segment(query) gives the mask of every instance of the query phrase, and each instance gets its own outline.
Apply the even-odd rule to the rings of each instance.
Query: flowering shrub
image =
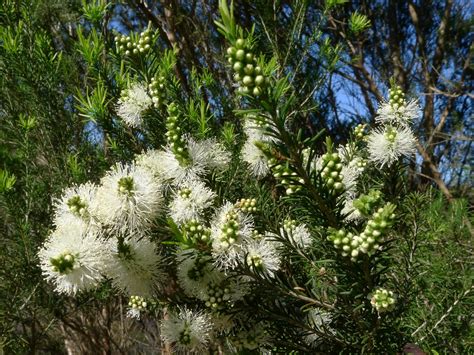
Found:
[[[377,127],[356,126],[347,144],[338,146],[323,132],[311,136],[298,121],[302,116],[290,78],[280,71],[274,59],[267,58],[254,47],[253,31],[247,32],[235,24],[232,8],[221,0],[219,30],[229,43],[226,54],[236,90],[229,90],[236,102],[234,129],[240,133],[238,139],[227,126],[214,128],[207,109],[201,105],[201,117],[193,118],[192,98],[180,98],[172,73],[175,52],[157,53],[153,45],[153,30],[150,25],[142,34],[117,35],[115,48],[109,48],[110,55],[121,69],[120,96],[112,98],[116,121],[142,141],[154,117],[165,117],[156,131],[163,130],[159,144],[135,155],[132,161],[117,162],[100,180],[68,188],[54,202],[54,228],[38,254],[43,274],[57,292],[72,296],[108,285],[129,298],[128,316],[136,318],[157,316],[163,341],[177,353],[261,351],[335,352],[339,351],[392,352],[400,350],[408,338],[398,323],[404,311],[403,300],[410,296],[403,289],[403,280],[389,271],[400,255],[398,246],[402,241],[405,192],[402,187],[406,163],[415,159],[416,138],[409,127],[420,111],[415,99],[407,102],[401,90],[394,82],[387,102],[381,102],[377,114]]]

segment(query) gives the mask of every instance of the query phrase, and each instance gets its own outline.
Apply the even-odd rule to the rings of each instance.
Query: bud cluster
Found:
[[[254,198],[250,199],[246,199],[244,198],[239,200],[239,201],[235,203],[235,208],[245,213],[253,213],[257,212],[257,206],[256,208],[257,200]]]
[[[70,211],[75,215],[80,217],[84,217],[87,213],[87,204],[81,200],[80,196],[77,195],[72,197],[67,201],[67,205]]]
[[[133,194],[134,188],[134,182],[133,177],[127,176],[119,179],[118,184],[118,190],[120,194],[131,196]]]
[[[143,297],[137,296],[132,295],[129,300],[128,306],[134,309],[141,311],[147,308],[147,303]]]
[[[388,228],[392,226],[395,216],[394,212],[395,206],[389,203],[385,207],[379,208],[368,222],[363,232],[359,235],[355,235],[342,229],[340,230],[331,230],[328,239],[333,242],[335,248],[342,250],[342,256],[350,256],[352,261],[355,261],[360,253],[369,254],[369,255],[380,247],[380,243],[386,234]]]
[[[297,223],[296,220],[295,220],[288,218],[284,221],[283,225],[284,231],[288,233],[292,233],[295,228],[297,227]]]
[[[367,194],[361,195],[358,199],[353,200],[353,205],[362,215],[367,216],[371,215],[381,200],[381,192],[377,190],[372,190]]]
[[[251,236],[252,239],[255,240],[262,240],[265,236],[261,233],[256,230],[253,230]]]
[[[152,78],[151,82],[148,86],[150,94],[154,107],[158,108],[163,105],[166,99],[165,82],[165,77],[161,76],[160,76],[156,78]]]
[[[274,177],[285,187],[285,191],[288,196],[300,190],[301,186],[294,183],[298,176],[296,172],[292,171],[288,164],[278,162],[275,158],[271,158],[269,161],[270,166]],[[302,178],[297,180],[300,184],[304,184],[304,180]]]
[[[200,297],[205,303],[205,306],[210,308],[217,309],[221,308],[231,299],[230,290],[228,287],[224,287],[220,284],[209,284],[205,294]]]
[[[397,110],[398,109],[406,104],[405,99],[405,95],[402,90],[397,84],[390,89],[389,90],[389,102],[393,109]]]
[[[375,250],[379,249],[379,244],[385,235],[387,231],[393,224],[395,217],[394,211],[395,207],[393,204],[389,203],[382,208],[380,208],[373,214],[372,218],[367,223],[366,227],[360,236],[362,238],[361,251],[365,253],[370,253]]]
[[[342,229],[338,230],[332,230],[328,236],[328,240],[333,242],[335,248],[342,250],[342,256],[351,256],[352,261],[355,261],[360,252],[359,249],[360,240],[359,236],[353,234]]]
[[[323,169],[321,175],[325,182],[327,186],[337,192],[341,192],[344,188],[342,181],[343,177],[341,173],[342,165],[340,156],[336,153],[327,153],[322,155],[322,163]]]
[[[204,227],[198,220],[194,219],[193,219],[189,221],[183,226],[183,230],[186,235],[192,240],[197,241],[207,242],[210,240],[210,236],[211,232],[209,229]]]
[[[181,189],[180,189],[178,193],[180,197],[185,198],[183,199],[188,199],[190,196],[192,192],[193,191],[189,188],[183,188]]]
[[[371,296],[370,301],[373,307],[380,313],[390,311],[394,308],[395,303],[396,299],[393,292],[382,288],[378,288]]]
[[[387,128],[384,134],[385,137],[390,144],[390,145],[394,144],[397,137],[397,130],[392,127],[387,127]]]
[[[168,104],[168,116],[166,124],[167,130],[166,135],[167,139],[172,151],[176,158],[181,164],[185,164],[188,160],[188,153],[186,143],[183,138],[181,132],[179,125],[179,114],[177,105],[174,103]]]
[[[245,350],[254,350],[258,349],[262,342],[265,337],[265,333],[263,328],[256,325],[251,331],[243,330],[238,333],[230,339],[233,346],[241,353],[246,353]]]
[[[360,171],[364,171],[367,166],[368,163],[366,159],[363,159],[361,158],[357,160],[356,165],[357,169]]]
[[[191,344],[191,329],[189,324],[187,324],[183,327],[185,328],[180,332],[178,339],[178,341],[180,344],[187,345]]]
[[[225,218],[225,222],[221,228],[220,239],[221,245],[224,249],[228,248],[235,243],[240,241],[240,235],[239,231],[240,225],[239,220],[240,218],[238,212],[233,209],[226,214]]]
[[[365,124],[360,124],[356,126],[354,130],[354,137],[359,140],[363,140],[366,135],[366,131],[367,125]]]
[[[122,53],[127,56],[136,55],[150,51],[153,35],[151,29],[147,28],[146,30],[140,33],[138,38],[135,38],[132,36],[119,35],[115,37],[115,40],[118,50]]]
[[[268,80],[263,74],[262,68],[257,65],[257,59],[249,49],[245,39],[240,38],[235,42],[235,46],[229,47],[227,50],[228,63],[231,64],[234,72],[234,80],[239,83],[239,91],[245,94],[252,95],[256,97],[262,94],[265,86]]]
[[[52,270],[61,274],[67,274],[73,270],[74,268],[75,258],[73,254],[67,252],[55,258],[50,258],[50,262],[52,266]]]
[[[255,254],[252,255],[248,255],[246,259],[247,264],[252,268],[258,269],[262,268],[263,264],[262,256]]]

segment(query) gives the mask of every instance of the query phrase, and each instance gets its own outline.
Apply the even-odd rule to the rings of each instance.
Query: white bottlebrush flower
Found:
[[[215,280],[209,282],[199,289],[195,297],[204,302],[205,306],[214,310],[219,310],[232,308],[234,303],[240,300],[250,292],[249,283],[241,277],[227,277],[223,272],[216,271],[214,276]]]
[[[268,159],[261,149],[254,143],[259,142],[249,138],[244,145],[241,152],[242,160],[246,162],[249,165],[252,175],[258,179],[265,177],[270,172],[270,168],[268,163]]]
[[[153,106],[152,98],[148,94],[144,85],[140,83],[135,83],[128,89],[123,91],[121,97],[118,102],[117,109],[117,114],[128,126],[136,128],[141,126],[143,119],[143,113]]]
[[[225,276],[213,266],[211,257],[199,254],[198,250],[192,249],[185,249],[187,250],[182,250],[177,253],[177,277],[180,285],[188,296],[198,297],[198,295],[202,294],[206,291],[207,287],[210,283],[219,283]]]
[[[252,120],[246,120],[244,124],[244,131],[247,136],[247,140],[242,148],[241,157],[242,155],[242,160],[249,164],[252,175],[259,179],[265,177],[270,171],[267,157],[260,148],[259,145],[271,143],[276,141],[275,138],[265,133],[265,128]]]
[[[282,233],[286,233],[291,241],[296,246],[305,249],[309,247],[312,243],[312,237],[310,232],[308,228],[305,224],[287,223],[281,232]]]
[[[342,175],[342,182],[344,185],[346,194],[351,196],[355,194],[357,190],[357,180],[363,171],[357,165],[357,161],[351,161],[348,165],[344,165],[341,170],[340,174]]]
[[[276,138],[266,133],[265,126],[264,124],[259,124],[253,120],[245,120],[243,130],[244,128],[244,131],[247,136],[248,140],[266,142],[276,142],[277,140]]]
[[[341,159],[342,164],[350,165],[348,164],[356,157],[357,153],[357,146],[353,143],[350,142],[345,145],[339,145],[337,148],[337,153]]]
[[[196,141],[190,137],[186,137],[186,147],[188,154],[188,161],[183,163],[177,159],[169,146],[163,151],[158,154],[157,159],[160,163],[154,164],[155,168],[159,166],[163,180],[171,181],[174,185],[179,185],[188,180],[196,180],[214,170],[221,170],[226,167],[230,160],[230,154],[223,147],[223,146],[214,139],[208,139],[201,141]]]
[[[218,210],[211,226],[212,254],[219,268],[226,269],[235,267],[242,256],[243,250],[243,245],[246,241],[251,240],[253,228],[253,224],[250,216],[236,209],[232,203],[228,202]]]
[[[303,336],[305,341],[308,345],[317,346],[318,341],[328,333],[333,333],[334,331],[329,325],[332,319],[331,314],[325,311],[318,308],[313,308],[307,313],[306,320],[307,325],[315,331],[308,334],[306,330],[305,332],[307,335]]]
[[[385,128],[375,130],[370,133],[368,137],[368,144],[369,160],[381,167],[385,165],[390,165],[401,157],[403,156],[410,157],[416,152],[416,139],[410,129],[406,127],[401,128],[391,127],[383,127]]]
[[[97,188],[95,184],[89,183],[70,187],[64,190],[61,197],[53,200],[54,212],[54,223],[57,227],[68,224],[76,220],[81,220],[87,223],[93,222],[90,219],[90,207],[94,200]]]
[[[190,160],[188,164],[184,165],[176,158],[170,147],[168,147],[164,151],[159,152],[159,160],[161,163],[161,175],[163,180],[175,185],[181,184],[185,181],[190,180],[196,180],[205,175],[207,171],[206,167],[201,163]]]
[[[353,205],[354,197],[356,196],[347,196],[344,203],[344,206],[341,212],[344,215],[346,215],[345,220],[350,221],[354,221],[359,220],[363,217],[362,216],[358,209],[356,209]]]
[[[192,181],[187,181],[178,187],[174,194],[174,197],[169,206],[170,211],[170,215],[176,224],[180,225],[193,219],[198,220],[202,215],[203,211],[210,207],[213,201],[216,197],[216,195],[213,191],[206,187],[204,183],[198,180],[190,180]]]
[[[275,273],[279,270],[281,262],[281,257],[280,253],[277,248],[277,242],[270,240],[260,239],[262,240],[253,240],[245,245],[245,250],[246,262],[250,268],[258,272],[264,273],[270,277],[273,277]]]
[[[135,308],[129,308],[127,311],[126,316],[129,318],[131,318],[139,320],[141,316],[141,311],[139,309]]]
[[[235,336],[229,338],[230,348],[236,353],[245,353],[245,350],[256,350],[262,347],[270,345],[270,339],[265,329],[265,324],[261,322],[256,324],[255,324],[249,329],[242,327],[240,329]],[[252,323],[256,322],[251,321]]]
[[[103,278],[102,274],[110,260],[110,255],[105,244],[88,226],[84,221],[76,220],[66,224],[62,225],[50,235],[38,253],[41,268],[46,280],[51,281],[55,284],[55,288],[57,292],[73,295],[79,291],[88,290],[95,288]]]
[[[161,267],[161,257],[157,251],[154,243],[146,239],[135,235],[126,239],[121,243],[115,238],[109,240],[108,245],[111,255],[111,260],[106,269],[107,276],[111,278],[113,285],[128,294],[143,297],[148,297],[152,296],[160,281],[162,282],[164,277]]]
[[[162,176],[164,168],[163,159],[164,152],[157,150],[151,149],[147,151],[140,154],[135,157],[135,163],[137,167],[143,168],[147,170],[159,181],[161,181]]]
[[[133,165],[127,165],[117,164],[113,169],[109,171],[101,181],[102,185],[98,188],[96,198],[94,201],[92,210],[99,220],[114,231],[129,232],[140,230],[149,226],[154,218],[160,210],[162,200],[161,187],[151,173],[146,169]]]
[[[420,116],[420,108],[418,100],[412,100],[407,103],[404,103],[400,105],[396,103],[392,103],[384,101],[380,105],[377,111],[376,121],[380,122],[384,124],[409,126],[409,125]]]
[[[192,138],[188,138],[188,148],[189,154],[193,162],[199,163],[203,165],[210,170],[222,170],[226,168],[229,163],[231,159],[230,153],[226,150],[222,144],[218,142],[215,138],[211,138],[200,141],[196,141]]]
[[[205,313],[192,311],[186,308],[182,308],[177,312],[170,312],[167,317],[161,321],[160,332],[161,338],[167,343],[172,345],[173,349],[173,353],[193,354],[204,353],[207,351],[209,343],[211,339],[213,325],[210,316]]]

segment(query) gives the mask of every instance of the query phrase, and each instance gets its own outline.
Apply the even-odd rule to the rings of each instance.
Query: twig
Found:
[[[444,320],[452,311],[457,304],[474,289],[474,285],[472,285],[469,289],[464,292],[459,298],[455,300],[453,304],[449,307],[445,313],[428,332],[428,333],[432,334],[432,333]],[[412,337],[420,329],[425,325],[427,325],[425,321],[419,328],[412,333]],[[425,339],[427,335],[423,335],[425,336],[421,337],[420,342],[424,340]]]

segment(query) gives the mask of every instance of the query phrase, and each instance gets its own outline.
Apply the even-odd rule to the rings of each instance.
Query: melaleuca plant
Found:
[[[172,73],[176,52],[160,53],[154,46],[154,30],[150,24],[141,34],[117,35],[107,54],[119,70],[114,94],[107,92],[110,124],[123,126],[136,143],[145,148],[130,159],[116,162],[100,180],[69,187],[54,202],[54,228],[39,253],[43,274],[61,294],[74,295],[108,285],[128,297],[128,316],[156,318],[165,347],[184,353],[235,353],[249,351],[320,353],[354,352],[359,353],[395,353],[409,340],[400,323],[404,316],[404,286],[390,268],[397,260],[397,249],[402,240],[398,226],[405,217],[399,205],[404,202],[403,173],[406,163],[414,158],[416,141],[409,125],[419,112],[416,101],[407,101],[399,88],[393,83],[389,101],[380,103],[376,127],[369,130],[365,125],[355,127],[351,141],[338,146],[322,131],[314,135],[305,130],[301,102],[291,80],[278,65],[278,60],[258,52],[253,29],[247,32],[236,24],[232,6],[221,0],[219,30],[228,42],[226,68],[235,81],[235,117],[232,128],[220,129],[218,120],[211,119],[215,113],[199,97],[199,90],[187,95],[180,95],[179,83]],[[93,100],[79,99],[82,112],[90,114]]]

